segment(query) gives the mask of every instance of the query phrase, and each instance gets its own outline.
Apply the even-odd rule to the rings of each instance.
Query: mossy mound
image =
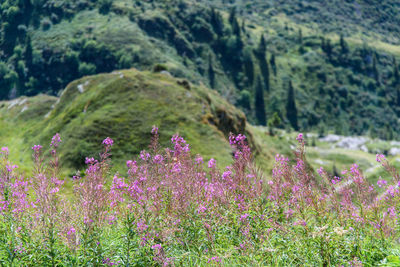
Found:
[[[202,154],[206,158],[215,157],[222,164],[229,163],[231,151],[227,138],[230,132],[243,134],[246,130],[246,119],[244,114],[226,101],[215,92],[203,87],[192,85],[184,80],[179,80],[162,73],[140,72],[134,69],[130,69],[111,73],[85,77],[69,84],[62,94],[59,99],[46,106],[42,105],[43,110],[30,119],[35,121],[24,134],[26,139],[36,139],[43,144],[47,143],[56,132],[60,133],[64,142],[60,149],[61,157],[66,167],[82,168],[85,157],[99,155],[102,140],[107,137],[114,139],[113,156],[117,167],[122,167],[126,159],[130,159],[148,147],[151,137],[150,131],[153,125],[157,125],[160,129],[160,141],[162,145],[169,146],[171,136],[178,133],[184,137],[191,146],[193,152]],[[12,108],[8,109],[9,114],[18,112]]]

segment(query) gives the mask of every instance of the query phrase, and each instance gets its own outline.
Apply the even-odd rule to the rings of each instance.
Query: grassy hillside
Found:
[[[223,97],[243,110],[253,124],[271,124],[283,128],[299,128],[305,131],[322,131],[333,130],[339,134],[366,134],[386,139],[397,138],[400,96],[400,77],[397,63],[400,52],[398,48],[398,6],[395,1],[386,0],[378,4],[372,1],[332,1],[323,5],[318,1],[210,1],[173,0],[153,1],[104,0],[100,1],[25,1],[7,0],[2,3],[0,21],[0,99],[43,93],[56,95],[69,83],[86,75],[106,72],[133,67],[142,70],[167,70],[176,77],[185,78],[196,84],[204,84],[220,92]],[[297,113],[288,104],[290,81],[294,91],[292,102],[297,106]],[[256,98],[264,100],[265,111],[257,102]],[[263,96],[256,94],[257,88],[263,88]]]
[[[57,131],[65,141],[60,151],[62,160],[67,164],[63,167],[78,168],[84,164],[85,156],[96,156],[101,148],[101,141],[108,136],[116,141],[113,155],[117,168],[122,169],[126,160],[138,155],[140,151],[147,148],[149,144],[151,127],[156,124],[160,129],[160,140],[162,145],[169,146],[171,136],[178,132],[190,143],[193,151],[209,158],[214,155],[221,164],[229,164],[231,151],[227,137],[231,133],[246,133],[246,119],[243,113],[229,104],[216,93],[204,87],[194,86],[184,80],[175,79],[166,74],[157,74],[131,69],[112,73],[85,77],[69,84],[59,98],[42,95],[31,98],[22,97],[12,101],[0,103],[1,145],[10,145],[10,149],[26,153],[15,153],[29,155],[29,148],[37,143],[47,144]],[[15,159],[22,163],[30,159]]]

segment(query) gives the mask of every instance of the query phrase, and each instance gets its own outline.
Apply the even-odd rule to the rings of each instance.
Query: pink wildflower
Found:
[[[213,158],[211,158],[208,162],[208,168],[214,168],[216,165],[216,160]]]
[[[106,146],[111,147],[113,145],[114,141],[109,137],[107,137],[107,138],[103,140],[102,144]]]

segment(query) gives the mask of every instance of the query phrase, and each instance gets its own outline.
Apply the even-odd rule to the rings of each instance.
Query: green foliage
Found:
[[[266,115],[265,111],[264,94],[264,89],[262,81],[260,77],[258,77],[255,89],[255,114],[258,124],[265,126],[266,124]]]
[[[238,105],[239,105],[245,109],[250,110],[251,108],[251,95],[249,91],[245,90],[244,90],[240,92],[240,97],[238,101]]]
[[[155,64],[153,68],[153,72],[157,73],[160,72],[164,71],[168,71],[168,67],[164,64]]]
[[[280,118],[278,113],[276,112],[275,112],[272,117],[268,120],[268,127],[280,127],[282,122],[281,118]]]
[[[90,63],[83,62],[79,64],[79,70],[78,68],[79,73],[83,76],[92,75],[96,73],[96,66],[94,64]]]
[[[108,14],[112,6],[113,1],[111,0],[100,0],[99,3],[99,12],[102,14]]]
[[[295,92],[291,81],[289,81],[288,86],[287,100],[286,107],[286,115],[292,127],[297,131],[299,127],[298,125],[297,110],[295,98]]]

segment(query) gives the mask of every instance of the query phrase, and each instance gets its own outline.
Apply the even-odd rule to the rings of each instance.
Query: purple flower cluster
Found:
[[[86,170],[73,178],[74,200],[64,197],[64,180],[60,178],[57,151],[61,142],[60,134],[55,134],[50,145],[51,155],[47,158],[40,145],[32,146],[35,166],[30,177],[21,176],[19,167],[8,160],[8,148],[2,147],[0,153],[0,217],[6,224],[11,221],[15,231],[9,231],[19,243],[9,250],[23,254],[33,249],[18,236],[26,234],[36,239],[36,245],[43,239],[43,251],[51,251],[49,239],[56,238],[70,250],[71,254],[86,250],[86,245],[94,246],[88,249],[100,249],[103,245],[102,235],[114,229],[125,231],[117,240],[126,240],[129,247],[136,243],[135,250],[142,250],[149,254],[154,265],[173,266],[175,258],[169,257],[169,246],[190,246],[192,241],[185,240],[185,235],[197,235],[197,240],[202,240],[201,250],[209,264],[223,264],[226,256],[219,255],[216,248],[221,242],[221,229],[235,236],[232,246],[239,255],[247,255],[256,252],[272,240],[314,240],[311,246],[321,243],[334,248],[333,241],[352,235],[346,242],[353,240],[366,240],[365,236],[386,242],[398,235],[398,217],[400,198],[400,179],[396,170],[383,155],[377,155],[377,160],[393,176],[392,180],[380,178],[372,185],[355,163],[338,177],[330,174],[323,167],[313,171],[307,163],[303,134],[297,136],[298,146],[293,160],[281,155],[276,155],[271,178],[266,180],[259,168],[255,165],[251,151],[244,135],[230,135],[229,140],[233,154],[232,164],[220,171],[213,157],[205,164],[201,155],[191,156],[189,145],[182,136],[174,135],[171,140],[172,149],[161,149],[158,140],[158,127],[152,127],[153,136],[149,151],[143,150],[137,158],[126,161],[127,171],[125,175],[117,174],[110,176],[110,154],[114,141],[108,137],[102,143],[104,147],[99,159],[85,158]],[[119,250],[109,249],[97,259],[98,264],[110,265],[122,265],[119,256],[105,254]]]

